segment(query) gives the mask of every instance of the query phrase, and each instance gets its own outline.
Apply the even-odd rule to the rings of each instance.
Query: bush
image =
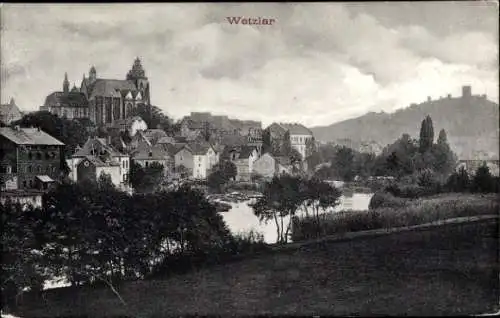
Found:
[[[384,207],[390,207],[395,208],[402,207],[406,206],[407,202],[408,201],[397,197],[396,197],[390,193],[384,192],[376,192],[372,197],[369,204],[369,208],[370,210],[379,208]]]
[[[219,264],[232,262],[239,260],[248,255],[254,255],[258,253],[269,251],[268,246],[264,241],[263,235],[254,231],[238,234],[229,239],[226,243],[221,246],[208,249],[173,254],[166,257],[163,262],[153,268],[152,273],[146,278],[151,279],[161,276],[186,273],[193,270],[204,268]]]

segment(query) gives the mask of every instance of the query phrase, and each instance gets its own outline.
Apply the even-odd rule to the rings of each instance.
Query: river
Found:
[[[253,230],[262,234],[266,243],[275,243],[277,238],[276,226],[274,221],[269,221],[266,225],[264,222],[260,223],[258,218],[253,213],[253,209],[247,205],[249,201],[236,203],[230,203],[232,207],[228,212],[222,212],[221,214],[224,220],[233,234],[248,232]],[[373,194],[361,193],[353,193],[353,196],[342,196],[339,205],[332,211],[349,210],[367,210],[369,205],[370,200]],[[284,219],[286,225],[288,223],[289,219],[288,217]],[[303,215],[304,211],[297,213],[297,215]]]

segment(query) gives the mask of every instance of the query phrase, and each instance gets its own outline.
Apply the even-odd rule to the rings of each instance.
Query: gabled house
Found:
[[[236,180],[241,181],[251,181],[251,175],[253,171],[253,164],[258,158],[258,152],[255,147],[247,146],[244,146],[229,150],[229,160],[233,162],[237,169],[237,173]]]
[[[130,160],[129,155],[121,153],[101,139],[93,137],[90,137],[84,145],[68,160],[68,164],[71,170],[69,178],[76,182],[82,179],[88,179],[97,180],[103,172],[110,175],[112,183],[120,189],[126,191],[130,191],[130,187],[128,183],[128,179],[130,168]]]
[[[188,146],[191,151],[192,156],[193,160],[193,178],[198,179],[206,179],[210,170],[218,163],[218,157],[216,152],[214,148],[210,143],[206,142],[197,142],[188,144]]]

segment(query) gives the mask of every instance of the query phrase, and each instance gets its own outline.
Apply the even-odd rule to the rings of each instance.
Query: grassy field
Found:
[[[321,215],[320,220],[320,236],[333,235],[341,233],[409,226],[434,222],[453,218],[486,215],[498,215],[499,201],[497,194],[482,195],[478,194],[469,194],[447,193],[429,197],[414,199],[405,199],[386,194],[381,198],[379,207],[365,211],[343,211]],[[313,217],[308,218],[300,218],[294,222],[292,230],[292,240],[295,242],[308,240],[318,236],[318,227],[317,222]]]
[[[132,282],[127,283],[119,289],[128,305],[126,309],[108,289],[84,290],[60,289],[47,292],[45,301],[25,298],[17,315],[25,318],[32,317],[79,316],[96,317],[124,316],[135,317],[159,317],[194,314],[241,315],[271,314],[336,315],[430,315],[476,314],[495,311],[499,293],[498,278],[498,221],[489,221],[457,225],[447,225],[434,229],[391,234],[379,237],[359,239],[343,242],[310,244],[297,249],[289,249],[238,262],[160,280]]]

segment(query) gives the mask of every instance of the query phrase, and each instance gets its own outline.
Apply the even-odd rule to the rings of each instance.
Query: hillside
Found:
[[[448,97],[435,100],[429,100],[420,104],[413,104],[409,107],[401,109],[393,113],[377,113],[371,112],[360,117],[343,121],[324,127],[315,127],[311,128],[317,140],[325,142],[331,141],[341,144],[346,144],[346,139],[358,148],[360,144],[370,144],[382,147],[393,142],[404,133],[409,133],[413,138],[418,138],[421,122],[426,115],[431,115],[433,122],[436,139],[440,129],[445,129],[451,146],[460,159],[471,159],[478,157],[498,158],[499,146],[499,105],[487,99],[486,96],[473,95],[468,97]]]

